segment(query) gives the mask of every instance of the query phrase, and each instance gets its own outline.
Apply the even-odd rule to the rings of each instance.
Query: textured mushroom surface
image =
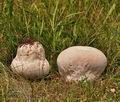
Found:
[[[86,46],[72,46],[74,47],[70,47],[62,51],[59,55],[57,59],[57,63],[60,75],[65,78],[66,81],[75,81],[86,80],[84,79],[88,80],[93,81],[99,77],[102,73],[107,65],[107,59],[105,55],[99,50],[95,48]]]
[[[38,79],[49,73],[50,67],[48,62],[46,58],[45,57],[45,52],[43,47],[42,44],[41,44],[38,42],[33,42],[28,40],[28,42],[26,42],[19,46],[18,47],[16,56],[13,60],[11,64],[11,68],[13,72],[18,74],[26,78],[31,79]]]

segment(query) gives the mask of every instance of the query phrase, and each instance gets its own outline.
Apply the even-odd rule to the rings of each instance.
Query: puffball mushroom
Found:
[[[75,81],[86,80],[93,81],[99,77],[102,73],[107,65],[107,59],[105,55],[99,50],[95,48],[86,46],[72,46],[74,47],[70,47],[66,49],[60,53],[57,59],[57,63],[60,75],[67,81]]]
[[[23,42],[20,46],[18,46],[16,57],[14,58],[11,64],[11,68],[13,72],[18,74],[28,79],[38,79],[48,74],[50,69],[49,63],[45,57],[45,51],[42,45],[43,44],[38,43],[40,42],[35,42],[33,41],[29,38],[24,41]]]

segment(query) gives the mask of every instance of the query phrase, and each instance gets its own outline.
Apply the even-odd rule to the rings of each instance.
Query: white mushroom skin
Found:
[[[11,68],[13,72],[18,74],[26,78],[31,79],[38,79],[49,73],[50,67],[48,62],[46,58],[45,57],[45,52],[43,47],[39,42],[35,42],[32,44],[23,44],[23,45],[18,47],[16,56],[13,60],[11,64]]]
[[[60,75],[65,78],[66,81],[75,81],[86,80],[93,81],[99,77],[102,73],[107,65],[107,59],[105,55],[99,50],[95,48],[86,46],[72,46],[74,47],[70,47],[66,49],[60,53],[57,59],[57,63]]]

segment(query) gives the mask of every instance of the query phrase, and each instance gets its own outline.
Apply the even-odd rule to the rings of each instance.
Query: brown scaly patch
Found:
[[[35,41],[31,38],[29,37],[25,38],[24,38],[21,43],[20,46],[21,46],[25,44],[26,46],[28,44],[33,45]]]

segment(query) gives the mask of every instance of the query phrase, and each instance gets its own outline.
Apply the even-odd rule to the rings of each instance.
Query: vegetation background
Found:
[[[0,62],[1,60],[0,67],[0,102],[46,102],[120,102],[120,0],[0,0]],[[73,45],[77,45],[92,46],[97,48],[101,50],[107,57],[108,61],[108,65],[106,69],[101,78],[96,81],[94,85],[88,82],[66,83],[62,81],[59,75],[57,70],[56,59],[59,53],[64,49]],[[39,41],[43,44],[46,52],[46,56],[49,61],[51,65],[52,69],[50,73],[47,77],[40,80],[32,82],[24,79],[19,76],[14,75],[9,69],[9,66],[12,60],[15,56],[17,47],[21,41],[25,37],[31,37]]]

